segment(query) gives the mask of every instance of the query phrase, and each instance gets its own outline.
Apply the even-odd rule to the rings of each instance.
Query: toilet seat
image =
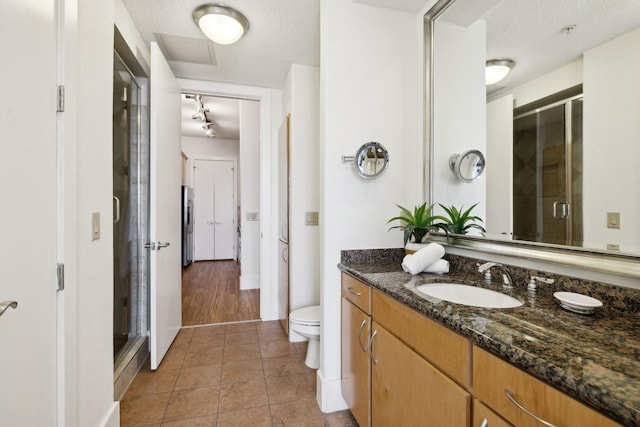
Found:
[[[310,306],[301,308],[294,311],[290,313],[289,320],[294,323],[301,325],[310,326],[319,326],[321,314],[320,309],[320,304],[315,306]]]

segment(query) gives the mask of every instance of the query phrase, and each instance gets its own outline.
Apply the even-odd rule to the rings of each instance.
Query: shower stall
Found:
[[[146,351],[145,343],[147,338],[148,322],[148,256],[144,244],[148,241],[149,227],[149,154],[147,88],[147,77],[136,76],[115,51],[114,54],[113,91],[113,275],[113,342],[115,383],[133,359],[139,356],[141,350]]]
[[[513,211],[514,236],[516,239],[566,245],[581,246],[583,241],[582,196],[582,103],[582,93],[560,99],[549,99],[519,108],[514,112],[513,135]]]

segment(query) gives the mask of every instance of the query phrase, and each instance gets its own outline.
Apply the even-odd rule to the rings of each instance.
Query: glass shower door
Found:
[[[513,150],[514,174],[513,189],[514,203],[513,214],[515,239],[565,245],[581,245],[582,238],[582,99],[578,98],[557,103],[514,117],[514,145]]]
[[[145,192],[149,188],[144,183],[144,145],[141,140],[140,124],[141,90],[132,74],[117,54],[114,54],[113,107],[113,244],[114,262],[113,266],[114,282],[113,292],[114,300],[114,314],[113,318],[114,334],[114,356],[116,360],[127,351],[140,336],[146,317],[146,253],[143,246],[146,237],[145,230],[148,223]]]

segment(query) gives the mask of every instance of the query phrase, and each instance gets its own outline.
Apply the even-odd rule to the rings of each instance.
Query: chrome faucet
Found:
[[[504,287],[509,288],[513,287],[513,279],[510,273],[504,265],[498,263],[492,262],[488,262],[478,266],[478,272],[484,275],[485,282],[490,283],[491,281],[491,269],[495,267],[495,268],[499,270],[502,275],[503,285]]]

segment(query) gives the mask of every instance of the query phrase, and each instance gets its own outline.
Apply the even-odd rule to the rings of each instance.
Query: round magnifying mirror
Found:
[[[355,168],[359,176],[366,179],[374,179],[380,177],[387,169],[389,161],[389,156],[388,152],[384,146],[377,142],[369,142],[362,145],[357,152],[355,156]]]
[[[478,150],[469,150],[461,154],[455,154],[450,157],[449,162],[450,167],[454,174],[461,180],[465,182],[473,182],[483,173],[485,166],[485,156]]]

